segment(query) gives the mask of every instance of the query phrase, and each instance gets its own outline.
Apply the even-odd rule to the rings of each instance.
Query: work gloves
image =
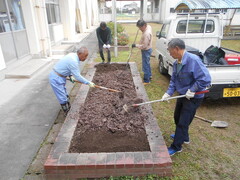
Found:
[[[88,83],[89,87],[95,87],[95,84],[92,82],[90,82]]]
[[[164,93],[163,97],[162,95],[162,100],[165,101],[169,101],[166,99],[170,97],[171,96],[167,93]]]
[[[191,92],[189,88],[185,95],[186,95],[186,97],[189,101],[191,97],[192,98],[193,98],[195,94],[195,92]]]
[[[132,48],[135,48],[136,46],[136,44],[132,44]]]
[[[108,45],[104,44],[103,47],[105,49],[109,49],[111,47],[110,44],[106,44]]]
[[[70,82],[74,83],[75,82],[75,78],[71,75],[69,77]]]
[[[140,48],[144,45],[138,44],[132,44],[132,48],[138,47],[136,48]]]

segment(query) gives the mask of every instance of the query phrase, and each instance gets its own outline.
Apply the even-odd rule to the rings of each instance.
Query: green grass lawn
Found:
[[[164,179],[178,180],[201,179],[205,180],[214,179],[218,179],[222,180],[229,179],[239,179],[240,175],[239,168],[240,158],[240,141],[239,143],[240,135],[239,131],[240,127],[239,118],[240,114],[239,110],[240,104],[238,101],[225,100],[221,101],[204,103],[197,111],[206,117],[218,118],[220,120],[229,120],[232,125],[231,128],[225,129],[220,129],[212,128],[209,124],[195,120],[190,127],[190,133],[191,143],[188,145],[183,145],[183,152],[179,153],[172,157],[173,163],[173,177],[167,178],[159,178],[153,175],[148,176],[134,179]],[[168,147],[172,141],[169,135],[174,132],[175,128],[173,120],[173,113],[175,105],[175,101],[173,100],[168,103],[166,102],[152,104],[154,114],[158,121],[159,126],[166,143]],[[149,99],[152,100],[160,99],[168,87],[170,77],[161,75],[158,70],[158,60],[152,57],[151,60],[151,65],[153,77],[152,81],[150,85],[145,86]],[[137,30],[136,24],[124,24],[125,30],[130,37],[130,45],[134,41]],[[224,47],[240,51],[240,40],[222,40],[222,46]],[[136,62],[141,76],[143,76],[141,68],[141,54],[139,50],[135,48],[130,59],[131,62]],[[116,58],[112,52],[112,62],[126,62],[129,55],[130,51],[119,51]],[[161,24],[150,23],[153,29],[153,54],[155,54],[154,50],[156,42],[156,31],[160,31]],[[118,178],[109,178],[112,179],[130,180],[135,178],[132,177],[120,177]],[[137,42],[140,40],[141,32],[139,31]],[[100,62],[99,55],[96,61]],[[228,108],[224,105],[228,103]]]

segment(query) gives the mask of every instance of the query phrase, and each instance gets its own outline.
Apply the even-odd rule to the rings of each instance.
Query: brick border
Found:
[[[89,90],[89,86],[81,86],[78,92],[71,109],[58,135],[47,159],[44,165],[45,173],[47,179],[64,179],[87,178],[96,178],[114,176],[114,177],[131,175],[132,176],[141,176],[149,174],[155,174],[161,176],[172,176],[172,161],[168,153],[166,145],[161,133],[160,129],[154,116],[150,105],[143,106],[146,112],[147,110],[148,116],[145,120],[145,127],[150,149],[150,151],[138,152],[126,152],[104,153],[68,153],[72,137],[74,133],[78,121],[74,119],[74,115],[79,112],[79,108],[85,101]],[[134,83],[136,88],[137,96],[145,101],[149,101],[139,73],[135,63],[129,63],[131,70]],[[91,64],[88,71],[86,78],[92,80],[95,72],[94,64]],[[118,63],[122,65],[127,63]]]

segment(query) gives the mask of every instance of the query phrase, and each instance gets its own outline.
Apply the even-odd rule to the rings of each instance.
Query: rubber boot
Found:
[[[62,109],[64,112],[64,116],[66,117],[69,110],[70,110],[71,106],[69,102],[68,102],[64,104],[61,104]]]
[[[68,102],[70,102],[70,97],[71,96],[67,95]]]

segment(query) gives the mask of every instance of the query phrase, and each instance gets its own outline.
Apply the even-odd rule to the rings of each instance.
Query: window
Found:
[[[166,32],[168,31],[169,25],[170,24],[164,24],[162,28],[160,33],[160,37],[166,37]]]
[[[203,33],[204,31],[205,24],[205,20],[190,20],[188,26],[188,30],[187,32],[190,33]],[[182,20],[181,22],[180,20],[177,26],[177,30],[176,30],[178,34],[182,34],[186,33],[187,22],[187,20]],[[205,33],[212,33],[214,30],[214,21],[210,20],[208,20],[207,23]]]
[[[10,0],[6,1],[4,0],[0,0],[0,33],[3,32],[7,32],[16,30],[20,30],[25,29],[25,27],[23,19],[21,4],[21,0]],[[7,6],[9,10],[9,12],[7,12],[7,11]],[[10,18],[11,23],[10,25],[9,20]]]
[[[218,13],[227,13],[228,9],[216,9],[215,12]]]
[[[48,22],[48,24],[52,24],[59,23],[61,22],[60,17],[59,2],[59,0],[46,0],[46,7]]]

